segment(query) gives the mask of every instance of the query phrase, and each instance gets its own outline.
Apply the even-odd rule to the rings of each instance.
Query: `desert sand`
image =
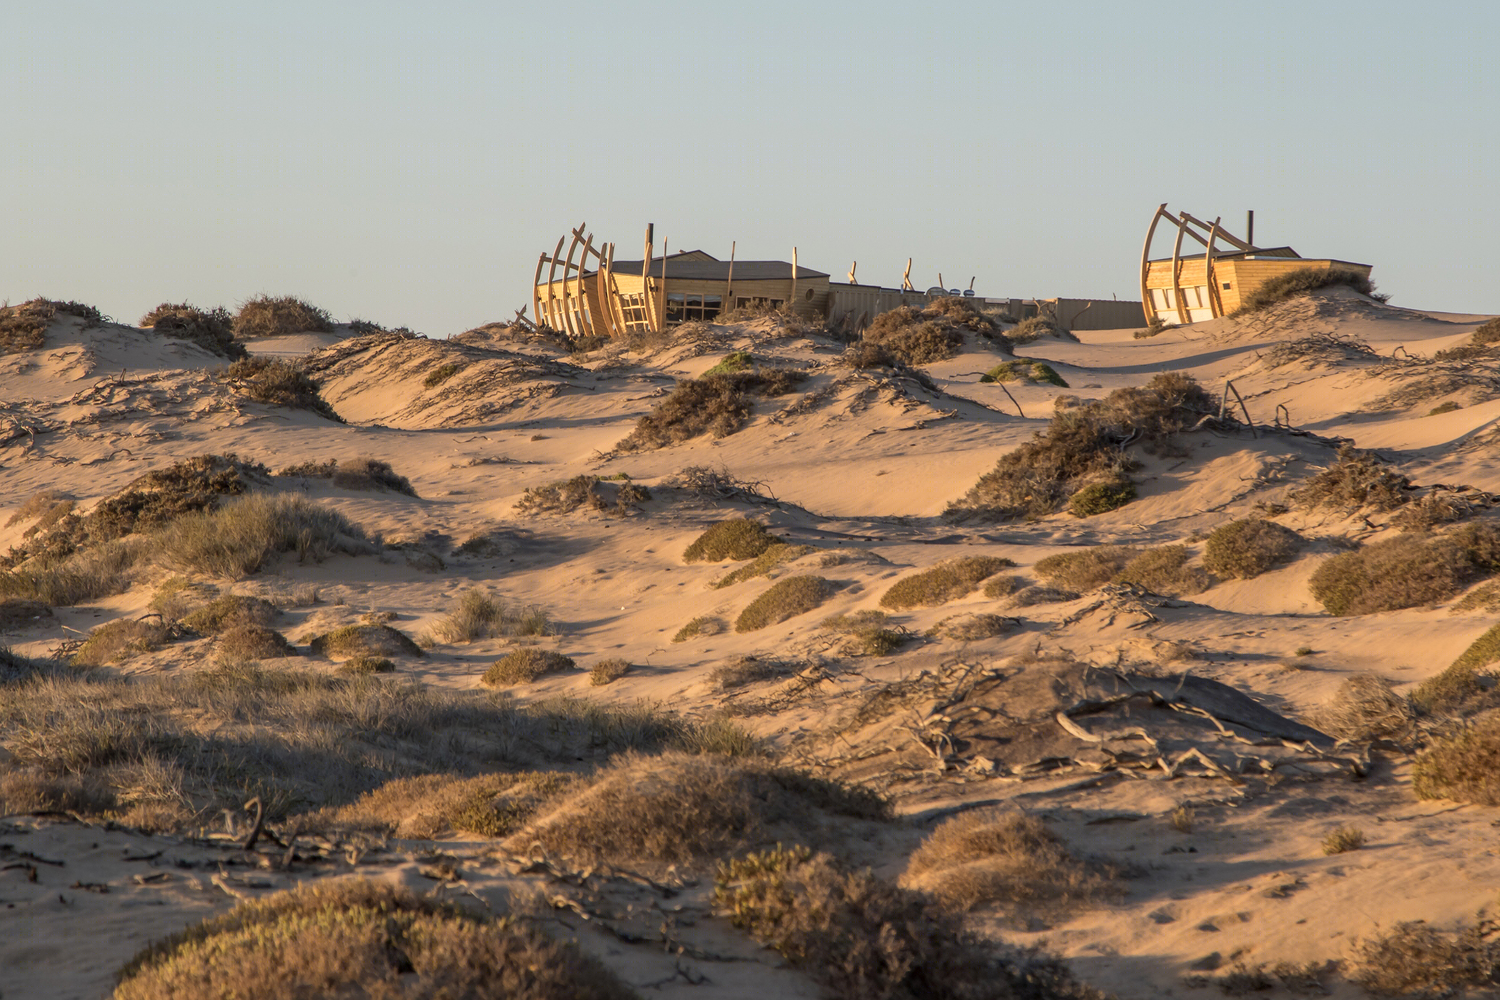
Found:
[[[1015,354],[1048,362],[1069,385],[979,380],[1007,356],[975,336],[954,357],[920,366],[927,377],[841,365],[844,345],[771,318],[692,328],[665,343],[574,355],[518,335],[447,340],[340,333],[250,342],[249,352],[297,360],[345,422],[243,398],[213,375],[227,361],[192,343],[59,313],[40,347],[0,356],[0,548],[22,545],[33,518],[4,522],[36,493],[54,489],[84,512],[149,472],[204,454],[233,454],[271,467],[373,457],[409,480],[416,494],[343,488],[327,479],[278,475],[265,489],[298,492],[364,528],[379,551],[302,561],[290,555],[241,578],[195,579],[281,606],[277,629],[299,648],[278,667],[332,673],[338,663],[309,653],[307,638],[375,612],[413,639],[428,635],[470,587],[547,611],[556,633],[535,641],[578,665],[507,689],[522,702],[567,696],[620,705],[646,703],[701,720],[727,712],[782,761],[887,794],[896,819],[847,829],[846,858],[893,879],[938,822],[978,806],[1019,809],[1042,820],[1074,854],[1113,867],[1110,892],[1064,908],[977,907],[965,918],[976,933],[1058,954],[1083,982],[1123,998],[1222,996],[1214,980],[1239,965],[1320,967],[1328,996],[1365,996],[1347,977],[1359,943],[1412,919],[1455,927],[1496,900],[1495,808],[1413,795],[1413,745],[1338,743],[1317,726],[1346,679],[1372,673],[1404,695],[1441,672],[1495,622],[1484,604],[1460,611],[1461,592],[1434,604],[1343,618],[1326,613],[1307,585],[1318,566],[1350,545],[1398,535],[1388,511],[1299,507],[1288,498],[1353,442],[1422,486],[1456,483],[1499,494],[1500,381],[1491,365],[1432,362],[1488,318],[1395,308],[1340,288],[1141,339],[1128,329],[1017,345]],[[470,835],[377,838],[357,848],[331,839],[284,869],[238,847],[245,817],[205,817],[194,830],[163,834],[48,812],[0,816],[0,996],[106,997],[116,970],[147,943],[239,901],[307,881],[359,874],[498,909],[536,889],[560,899],[550,929],[598,956],[643,997],[817,997],[820,986],[714,912],[711,875],[593,876],[583,888]],[[1240,423],[1187,431],[1155,455],[1135,445],[1137,499],[1097,516],[954,520],[943,516],[1000,458],[1048,426],[1062,397],[1098,400],[1168,371],[1192,376],[1217,400],[1231,379],[1230,414]],[[1186,544],[1196,561],[1216,527],[1264,515],[1303,537],[1296,557],[1267,572],[1174,597],[1119,583],[1024,607],[982,589],[934,606],[886,610],[905,644],[873,655],[850,652],[823,620],[875,609],[893,582],[954,557],[1003,556],[1029,587],[1039,559],[1089,546]],[[741,429],[639,452],[620,444],[680,379],[696,378],[736,351],[807,376],[787,395],[759,398]],[[10,625],[0,642],[29,657],[65,656],[97,625],[142,616],[171,569],[146,565],[123,591]],[[757,519],[782,541],[816,548],[764,576],[714,588],[740,562],[684,563],[683,552],[708,526],[734,515]],[[672,640],[695,617],[730,622],[777,578],[822,575],[834,588],[820,607],[763,629]],[[468,692],[516,639],[485,638],[394,656],[396,680]],[[627,509],[517,510],[527,492],[585,474],[615,490],[622,474],[651,494]],[[215,639],[183,636],[103,668],[126,677],[185,675],[210,667]],[[1002,616],[1001,634],[956,639],[934,628],[965,614]],[[758,680],[725,688],[713,671],[746,656],[773,664]],[[720,471],[743,489],[696,492],[676,476],[696,466]],[[1341,826],[1364,833],[1362,848],[1325,856],[1324,838]],[[1132,688],[1160,693],[1056,718],[1081,699],[1106,699]],[[588,669],[608,657],[633,665],[618,681],[595,687]],[[429,373],[450,362],[457,372],[429,388]],[[1214,717],[1168,709],[1182,697]],[[434,858],[447,858],[458,876],[433,875]],[[894,707],[860,714],[884,690]],[[1097,734],[1137,726],[1147,737]]]

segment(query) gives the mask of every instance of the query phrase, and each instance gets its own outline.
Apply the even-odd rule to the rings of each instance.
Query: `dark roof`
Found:
[[[715,281],[727,281],[730,275],[731,262],[715,260],[680,260],[674,255],[666,259],[666,275],[668,279]],[[764,261],[737,260],[732,263],[734,281],[790,279],[793,267],[789,262],[772,260]],[[640,260],[626,261],[616,260],[611,267],[614,273],[636,275],[641,274],[642,264]],[[798,279],[827,278],[827,273],[800,266],[796,269]],[[658,257],[651,261],[651,276],[660,276],[662,267],[662,258]]]

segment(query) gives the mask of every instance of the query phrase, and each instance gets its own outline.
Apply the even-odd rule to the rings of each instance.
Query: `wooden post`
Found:
[[[641,272],[642,280],[642,309],[647,331],[655,331],[657,327],[651,306],[650,281],[649,271],[652,258],[653,248],[654,224],[648,223],[645,231],[644,254]]]
[[[540,293],[539,288],[542,268],[547,259],[545,252],[542,252],[537,265],[533,285],[533,295],[532,312],[538,323],[541,322],[540,299]]]
[[[946,284],[942,274],[942,272],[938,272],[938,285],[946,291]]]
[[[1178,232],[1174,245],[1172,260],[1173,289],[1177,314],[1180,322],[1185,325],[1189,322],[1183,302],[1180,283],[1180,269],[1181,263],[1180,252],[1183,235],[1187,230],[1187,222],[1178,219]]]
[[[850,284],[855,284],[856,280],[855,276],[857,268],[857,259],[852,264],[849,272],[848,273],[848,279]]]
[[[797,272],[798,268],[797,257],[797,249],[794,245],[791,266],[792,271],[790,301],[788,303],[788,309],[794,309],[797,301]]]
[[[908,258],[906,268],[903,274],[902,285],[902,291],[914,290],[909,280],[909,276],[912,264],[912,259]]]
[[[1252,209],[1247,212],[1247,229],[1246,242],[1254,246],[1254,232],[1253,228],[1254,222],[1254,213]]]
[[[548,276],[546,304],[546,323],[549,328],[557,329],[553,322],[554,317],[552,305],[554,296],[553,285],[556,269],[566,237],[559,237],[557,245],[551,258]]]
[[[657,312],[659,325],[657,329],[665,329],[666,276],[668,249],[668,239],[664,237],[663,246],[663,255],[661,279],[658,288],[658,297],[659,307]]]
[[[1217,216],[1210,231],[1205,253],[1205,279],[1208,288],[1211,313],[1214,318],[1222,316],[1224,312],[1222,298],[1219,293],[1218,283],[1214,271],[1214,244],[1216,240],[1221,219]]]
[[[731,256],[726,283],[725,300],[721,309],[721,313],[726,312],[733,308],[732,291],[732,279],[736,248],[736,242],[732,240],[731,251]]]

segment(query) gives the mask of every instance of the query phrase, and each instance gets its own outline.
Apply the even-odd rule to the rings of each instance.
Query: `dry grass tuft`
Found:
[[[553,771],[526,771],[468,776],[448,774],[431,774],[395,779],[369,791],[348,805],[325,809],[304,819],[305,828],[351,830],[406,839],[436,839],[454,831],[490,838],[506,837],[531,819],[537,811],[579,781],[576,775]]]
[[[234,339],[233,318],[227,310],[221,307],[205,311],[186,303],[163,303],[143,316],[138,325],[173,338],[189,340],[208,351],[232,360],[245,359],[248,355],[243,344]]]
[[[759,522],[746,518],[734,518],[716,523],[703,532],[683,553],[683,562],[688,563],[754,559],[780,541]]]
[[[233,334],[240,339],[281,336],[309,332],[331,332],[333,328],[332,317],[328,312],[293,297],[274,297],[262,295],[243,303],[233,322]]]
[[[632,664],[621,658],[615,657],[596,661],[590,670],[589,677],[591,686],[605,686],[625,676],[632,668]]]
[[[577,666],[573,659],[551,650],[543,650],[533,647],[525,647],[510,652],[492,664],[482,677],[483,683],[493,687],[504,685],[509,686],[531,682],[544,675],[572,670]]]
[[[1349,979],[1369,993],[1377,996],[1435,998],[1457,996],[1458,992],[1467,988],[1488,991],[1500,977],[1500,941],[1495,938],[1495,926],[1489,921],[1461,925],[1453,931],[1438,930],[1421,921],[1399,923],[1388,933],[1359,942],[1356,952],[1356,969]]]
[[[165,564],[211,576],[237,577],[258,571],[279,554],[296,552],[300,561],[320,561],[335,553],[358,555],[375,551],[362,530],[334,510],[297,495],[256,495],[242,497],[217,508],[181,516],[153,536],[158,558]]]
[[[815,546],[782,544],[778,542],[768,547],[750,563],[737,569],[714,583],[714,587],[721,589],[754,578],[771,576],[778,567],[817,550]]]
[[[49,300],[38,298],[18,305],[0,305],[0,354],[14,353],[38,348],[44,345],[46,331],[56,314],[56,308]]]
[[[29,520],[34,521],[50,519],[52,524],[73,511],[74,503],[61,491],[48,489],[37,492],[30,497],[7,518],[5,528]],[[28,536],[44,528],[34,525],[27,532]],[[65,507],[54,517],[53,512]]]
[[[1020,589],[1011,596],[1011,605],[1015,607],[1028,607],[1043,604],[1062,603],[1078,599],[1081,595],[1075,591],[1052,587],[1036,585]]]
[[[1187,565],[1191,553],[1185,545],[1175,544],[1161,546],[1142,551],[1127,561],[1114,579],[1115,582],[1135,584],[1157,594],[1168,596],[1190,596],[1208,589],[1211,581],[1202,567]]]
[[[1346,679],[1328,704],[1313,714],[1313,720],[1319,728],[1340,740],[1352,742],[1370,742],[1376,740],[1404,741],[1411,736],[1415,713],[1407,700],[1395,694],[1390,683],[1375,674],[1356,674]]]
[[[330,460],[322,463],[306,462],[284,468],[278,472],[278,476],[326,479],[341,489],[356,491],[392,491],[414,497],[418,495],[409,480],[395,472],[388,462],[367,457],[354,459]]]
[[[405,656],[420,657],[424,655],[419,646],[410,638],[400,631],[385,624],[350,624],[311,638],[308,643],[313,653],[331,659],[361,656]]]
[[[467,643],[483,638],[555,635],[556,631],[543,610],[534,606],[507,606],[502,599],[491,596],[476,588],[471,588],[460,595],[458,606],[433,627],[431,635],[434,640],[445,643]]]
[[[205,635],[216,635],[235,627],[247,625],[269,626],[281,616],[276,606],[261,598],[230,594],[213,600],[199,608],[176,618],[179,624],[195,632]],[[160,589],[153,601],[153,608],[159,601],[165,607],[175,606],[174,598],[184,593],[192,593],[186,586],[164,595]],[[163,612],[164,619],[175,617]]]
[[[1075,903],[1099,896],[1107,890],[1108,878],[1073,856],[1039,819],[1020,813],[977,809],[942,822],[912,855],[900,884],[933,893],[945,906],[962,911],[997,905],[1008,908]]]
[[[946,560],[927,570],[902,578],[892,585],[880,599],[881,606],[895,610],[938,605],[966,596],[978,587],[980,583],[1003,569],[1016,566],[1013,561],[1002,557],[982,556],[966,556]]]
[[[339,673],[354,676],[364,676],[373,674],[394,672],[396,668],[395,662],[387,658],[360,654],[342,662],[339,666]]]
[[[941,637],[959,641],[975,641],[1010,634],[1021,627],[1021,621],[1015,618],[986,613],[977,613],[946,618],[940,621],[927,632],[929,636]]]
[[[1362,294],[1381,302],[1388,301],[1388,296],[1377,294],[1374,284],[1363,274],[1336,268],[1326,270],[1308,267],[1296,269],[1277,276],[1259,286],[1242,298],[1240,306],[1232,315],[1241,316],[1260,311],[1281,302],[1326,288],[1337,286],[1347,286]]]
[[[1022,346],[1046,337],[1077,342],[1077,337],[1064,330],[1050,316],[1039,315],[1024,318],[1003,335],[1014,346]]]
[[[831,616],[821,623],[821,628],[848,637],[840,649],[845,655],[884,656],[899,650],[912,636],[903,629],[887,628],[888,616],[883,612],[872,610],[861,610],[852,614]]]
[[[1413,766],[1412,789],[1420,799],[1446,799],[1488,806],[1500,805],[1500,717],[1490,716],[1448,738],[1438,739],[1418,756]]]
[[[778,847],[719,865],[715,880],[714,902],[733,924],[774,949],[836,996],[850,1000],[896,1000],[911,997],[961,997],[965,1000],[1082,1000],[1104,996],[1076,981],[1061,963],[1030,952],[998,952],[993,942],[980,942],[965,933],[960,917],[922,895],[894,885],[868,871],[850,871],[826,854],[815,854],[806,847]]]
[[[1308,581],[1313,596],[1333,615],[1360,615],[1435,603],[1452,597],[1476,579],[1493,574],[1500,565],[1500,530],[1492,523],[1472,524],[1442,535],[1410,534],[1377,542],[1349,552],[1341,553],[1323,561]]]
[[[413,895],[409,890],[363,879],[324,880],[239,904],[236,908],[149,946],[121,970],[114,1000],[187,1000],[204,996],[273,997],[352,996],[371,997],[524,997],[528,1000],[626,1000],[636,995],[596,960],[511,917],[484,917]]]
[[[1410,480],[1395,470],[1378,462],[1372,453],[1360,451],[1349,445],[1342,445],[1335,462],[1289,496],[1293,503],[1305,509],[1328,508],[1350,510],[1372,509],[1381,512],[1393,510],[1408,502],[1410,493],[1414,488]]]
[[[695,638],[720,634],[726,630],[726,624],[720,619],[713,616],[698,616],[685,623],[671,639],[672,643],[679,643]]]
[[[1323,855],[1330,856],[1360,849],[1364,846],[1366,839],[1362,831],[1353,827],[1344,826],[1331,831],[1325,838],[1322,844]]]
[[[778,396],[790,391],[805,378],[801,374],[783,369],[763,368],[757,371],[713,375],[679,381],[675,389],[651,411],[639,418],[636,428],[616,447],[625,452],[651,450],[677,444],[705,434],[722,438],[740,429],[748,419],[755,395]]]
[[[1012,596],[1025,586],[1024,578],[1017,575],[993,576],[985,582],[982,592],[984,596],[991,599],[999,599]]]
[[[1048,583],[1070,591],[1083,592],[1096,588],[1112,581],[1123,572],[1128,564],[1143,553],[1140,549],[1132,546],[1102,545],[1075,552],[1058,553],[1038,561],[1032,569]]]
[[[262,625],[244,623],[234,625],[220,632],[215,648],[217,659],[220,663],[238,665],[267,659],[282,658],[297,655],[296,650],[281,633]]]
[[[1479,681],[1482,669],[1500,660],[1500,624],[1492,627],[1477,639],[1443,672],[1422,682],[1412,693],[1411,702],[1426,714],[1459,711],[1481,694],[1485,686]]]
[[[515,506],[517,512],[525,514],[554,513],[567,514],[582,507],[623,516],[635,510],[641,502],[653,499],[649,490],[626,480],[622,482],[607,482],[599,477],[581,474],[569,480],[527,489]]]
[[[132,655],[156,651],[164,646],[169,630],[158,621],[120,619],[95,628],[74,654],[71,661],[73,666],[99,666],[120,661]]]
[[[794,669],[791,665],[772,659],[767,659],[752,655],[743,655],[733,657],[711,670],[708,675],[708,681],[717,692],[724,693],[754,684],[780,679],[792,673]]]
[[[1020,516],[1041,517],[1058,511],[1075,493],[1095,483],[1125,483],[1134,464],[1125,454],[1124,447],[1132,442],[1160,450],[1171,447],[1175,435],[1217,419],[1218,404],[1191,378],[1176,372],[1156,375],[1145,387],[1116,390],[1104,399],[1061,410],[1054,415],[1047,429],[1002,457],[961,500],[950,505],[944,516],[950,520],[1002,520]]]
[[[525,850],[538,843],[551,856],[561,856],[584,863],[698,866],[724,854],[772,841],[779,834],[796,830],[815,837],[837,816],[880,820],[890,815],[886,800],[861,787],[843,785],[753,758],[674,754],[654,757],[629,754],[605,767],[587,787],[579,790],[511,839]]]
[[[1256,518],[1249,518],[1222,525],[1210,534],[1205,547],[1204,566],[1219,577],[1250,579],[1286,563],[1293,559],[1302,546],[1303,540],[1300,535],[1276,523]]]
[[[834,585],[824,578],[812,574],[785,578],[777,582],[748,605],[736,619],[734,627],[736,632],[756,631],[783,622],[820,606],[835,590]]]
[[[249,357],[235,362],[222,372],[222,379],[236,391],[255,401],[269,405],[308,410],[337,423],[345,422],[321,396],[318,387],[295,365],[282,360],[263,357]]]

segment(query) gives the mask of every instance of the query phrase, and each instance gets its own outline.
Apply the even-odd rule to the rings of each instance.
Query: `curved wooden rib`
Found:
[[[1186,310],[1183,301],[1180,282],[1180,253],[1183,236],[1187,227],[1185,221],[1175,220],[1178,226],[1178,233],[1174,243],[1172,262],[1172,273],[1174,296],[1177,314],[1181,323],[1185,325],[1189,322]]]
[[[546,304],[546,325],[553,330],[557,329],[553,312],[553,304],[554,296],[553,285],[555,278],[556,267],[559,262],[562,249],[566,236],[559,238],[557,245],[551,258],[551,263],[548,276]]]
[[[669,239],[664,236],[663,247],[662,272],[658,292],[658,308],[655,314],[657,318],[657,330],[665,329],[666,321],[665,317],[666,287],[667,282],[666,275]]]
[[[533,296],[532,311],[534,320],[538,323],[543,322],[540,307],[540,294],[539,287],[542,268],[547,259],[547,255],[543,251],[539,257],[533,283]]]
[[[607,335],[613,338],[620,336],[622,331],[621,325],[617,321],[616,312],[618,296],[615,290],[612,269],[614,254],[614,243],[605,244],[605,253],[602,258],[598,280],[599,300],[603,309]]]
[[[1147,284],[1149,265],[1149,253],[1156,226],[1166,211],[1166,203],[1162,203],[1156,211],[1149,225],[1142,251],[1140,277],[1140,283],[1145,320],[1148,326],[1158,317],[1148,289]]]
[[[592,246],[592,233],[586,236],[580,263],[577,280],[579,303],[579,313],[580,323],[590,337],[597,336],[598,332],[595,328],[596,319],[589,304],[586,284],[584,278],[584,267],[591,253],[598,255]]]
[[[567,252],[563,278],[562,297],[562,321],[564,325],[564,329],[570,338],[578,338],[580,334],[574,321],[573,312],[569,302],[569,276],[574,269],[573,258],[580,240],[575,230]]]
[[[1223,315],[1223,305],[1213,267],[1214,261],[1214,244],[1219,233],[1219,228],[1221,217],[1217,217],[1209,230],[1209,235],[1205,253],[1205,280],[1208,288],[1209,304],[1213,317],[1217,318]]]

